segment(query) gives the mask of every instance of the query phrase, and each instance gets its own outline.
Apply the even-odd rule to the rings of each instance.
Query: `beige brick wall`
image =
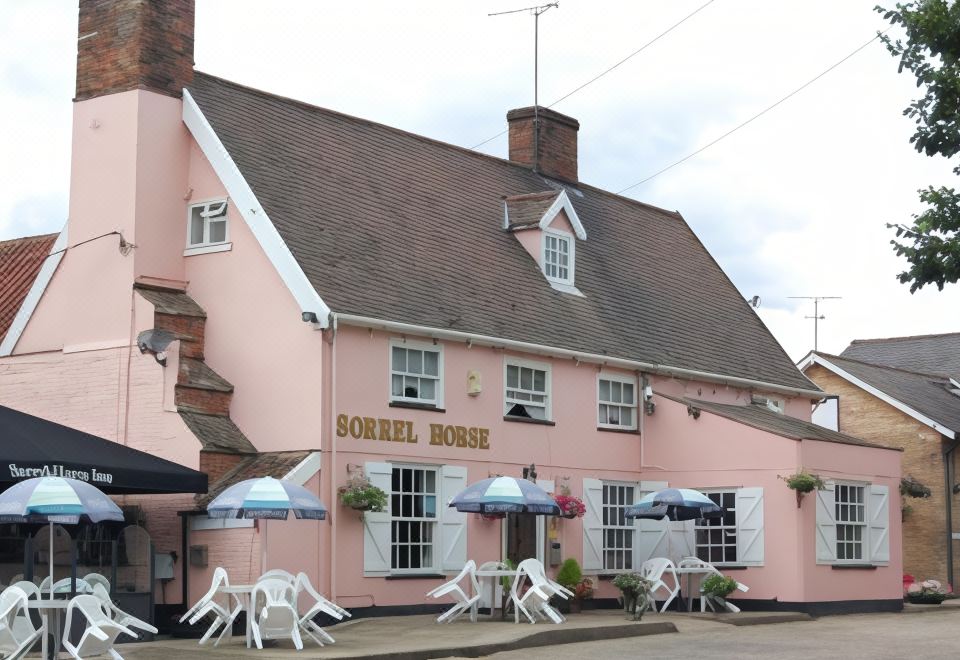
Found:
[[[931,578],[945,580],[947,575],[944,504],[943,445],[942,436],[932,429],[820,366],[814,365],[805,371],[806,375],[828,393],[839,395],[839,431],[882,445],[904,449],[902,463],[903,475],[913,477],[931,489],[932,497],[923,499],[905,498],[903,503],[911,508],[903,517],[904,572],[918,579]],[[960,513],[956,500],[954,529],[959,529]]]

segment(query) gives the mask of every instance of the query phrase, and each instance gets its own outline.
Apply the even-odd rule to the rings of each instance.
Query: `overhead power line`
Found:
[[[887,32],[887,30],[880,32],[835,63],[782,98],[718,137],[684,157],[663,168],[641,180],[616,192],[621,194],[645,183],[692,158],[741,129],[797,94],[851,58]]]
[[[633,52],[602,72],[551,103],[546,107],[551,108],[608,74],[665,36],[711,4],[716,0],[708,0],[707,2],[665,30]],[[507,133],[509,130],[505,130],[471,147],[471,149],[475,149],[496,139]]]

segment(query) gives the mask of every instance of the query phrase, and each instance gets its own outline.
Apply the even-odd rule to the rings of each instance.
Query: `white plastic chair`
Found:
[[[261,575],[257,582],[268,579],[282,579],[294,584],[297,578],[291,573],[283,569],[271,569]]]
[[[54,595],[58,595],[70,594],[73,587],[77,594],[92,594],[93,589],[91,585],[81,578],[74,580],[70,577],[65,577],[53,583],[53,591]],[[39,587],[39,590],[43,597],[49,597],[50,593],[50,577],[46,576],[42,581]]]
[[[22,589],[14,585],[5,589],[0,596],[0,656],[6,659],[15,660],[24,657],[43,632],[34,628],[29,616],[28,607],[28,594]],[[21,622],[26,622],[29,627],[24,626]]]
[[[141,631],[146,633],[157,634],[159,630],[150,624],[143,621],[125,612],[117,607],[111,599],[109,594],[102,584],[97,583],[93,588],[93,595],[100,600],[103,605],[103,609],[109,614],[113,621],[122,626]],[[136,638],[143,638],[139,634]]]
[[[223,568],[217,567],[214,572],[210,589],[180,619],[181,623],[189,619],[190,625],[194,625],[202,618],[209,614],[214,614],[214,621],[200,640],[199,644],[204,645],[222,623],[224,627],[213,646],[218,646],[222,640],[232,629],[233,622],[242,610],[242,605],[238,601],[232,612],[215,600],[218,589],[222,586],[229,586],[229,581],[227,573]]]
[[[708,562],[696,557],[684,557],[678,565],[678,568],[698,568],[707,571],[706,576],[713,574],[722,575],[721,571]],[[701,612],[705,612],[707,607],[715,611],[715,604],[714,600],[705,596],[701,585],[700,592],[700,606]],[[741,608],[722,598],[722,603],[726,609],[733,613],[739,613]],[[737,590],[743,592],[747,592],[750,588],[737,581]]]
[[[322,612],[338,620],[352,616],[349,612],[330,601],[314,589],[308,577],[303,571],[296,576],[295,591],[297,599],[301,592],[305,592],[314,600],[314,604],[299,619],[299,628],[319,645],[323,646],[321,639],[330,644],[334,643],[334,639],[313,620],[315,616]]]
[[[472,560],[468,560],[465,566],[455,578],[430,591],[425,595],[438,599],[448,595],[454,598],[455,604],[437,618],[437,623],[449,623],[455,620],[469,608],[471,622],[476,622],[477,612],[474,605],[480,598],[480,590],[475,573],[477,564]],[[468,576],[474,596],[470,596],[460,587],[459,583]]]
[[[17,614],[13,622],[13,627],[14,635],[20,638],[25,638],[32,634],[37,628],[33,622],[33,618],[29,610],[23,610]],[[9,585],[12,587],[16,587],[22,590],[26,593],[28,601],[32,598],[38,600],[41,596],[38,586],[32,582],[22,580]]]
[[[655,594],[662,590],[666,590],[665,601],[660,612],[665,612],[680,590],[680,585],[674,564],[670,559],[661,557],[647,560],[640,567],[640,575],[651,582],[648,598],[652,610],[656,611]],[[663,578],[668,574],[673,578],[673,586],[668,585]]]
[[[259,598],[263,598],[265,603],[258,616],[253,617],[251,624],[254,640],[258,649],[262,649],[262,639],[291,639],[298,651],[303,649],[302,639],[299,633],[300,621],[295,605],[296,593],[294,585],[282,579],[271,578],[257,582],[251,595],[252,602],[255,608],[259,603]]]
[[[538,560],[531,558],[520,562],[517,569],[517,575],[511,587],[511,598],[515,607],[515,623],[519,623],[520,611],[524,614],[532,625],[536,622],[536,617],[548,618],[556,624],[562,623],[564,619],[548,602],[553,595],[559,595],[566,599],[566,595],[553,588],[546,577],[544,567]],[[525,592],[521,595],[520,590],[526,578],[530,583]]]
[[[109,594],[111,587],[109,579],[98,573],[89,573],[83,577],[83,580],[90,585],[91,589],[95,589],[96,585],[101,585],[106,591]]]
[[[104,609],[100,600],[92,595],[80,595],[73,598],[68,605],[62,643],[70,655],[77,660],[107,654],[116,660],[123,660],[122,656],[112,647],[120,634],[127,634],[136,639],[136,633],[128,628],[113,621]],[[76,646],[69,640],[73,616],[78,612],[86,621],[86,626]]]

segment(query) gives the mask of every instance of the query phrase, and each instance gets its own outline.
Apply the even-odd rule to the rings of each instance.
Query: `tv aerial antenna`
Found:
[[[534,171],[538,171],[539,167],[539,147],[540,129],[539,114],[538,91],[538,35],[539,17],[544,13],[550,9],[559,7],[559,1],[547,4],[519,9],[493,13],[488,14],[488,17],[528,12],[534,17],[534,160],[533,167]]]
[[[825,316],[819,313],[818,306],[820,301],[838,299],[842,299],[842,297],[836,296],[789,296],[788,299],[795,299],[812,300],[814,305],[814,316],[804,316],[805,319],[814,319],[814,351],[818,350],[818,324],[819,320],[826,320]]]

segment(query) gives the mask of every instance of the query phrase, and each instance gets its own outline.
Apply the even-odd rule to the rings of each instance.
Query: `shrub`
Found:
[[[714,574],[703,580],[702,585],[703,593],[708,596],[712,596],[720,598],[725,598],[737,588],[737,582],[734,578],[725,576],[718,574]]]
[[[562,564],[555,578],[556,582],[570,590],[574,591],[582,578],[582,573],[580,565],[575,558],[568,558]]]

